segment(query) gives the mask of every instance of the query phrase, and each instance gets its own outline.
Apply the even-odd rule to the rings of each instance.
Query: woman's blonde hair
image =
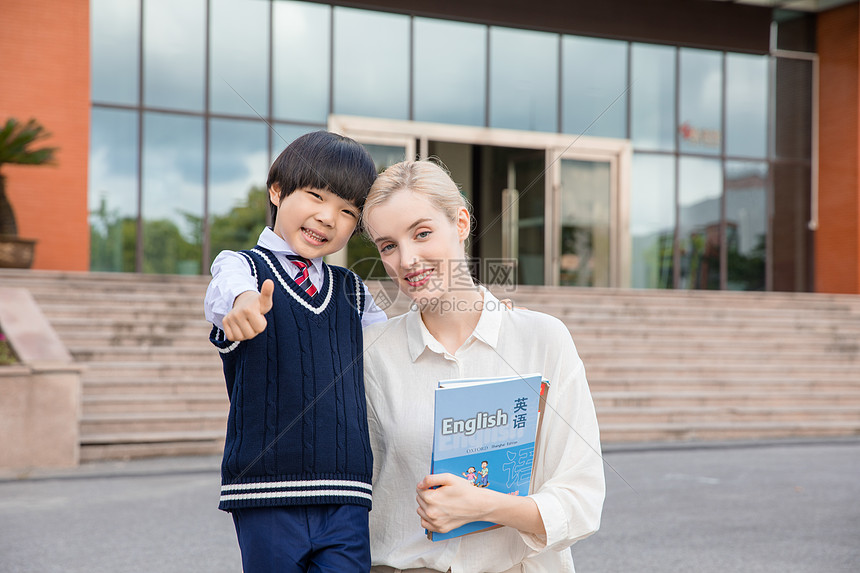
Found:
[[[469,210],[469,205],[448,173],[443,167],[433,161],[422,160],[420,161],[404,161],[389,167],[377,177],[368,194],[363,211],[365,215],[374,208],[384,203],[393,195],[402,190],[409,190],[422,195],[435,207],[441,211],[453,223],[457,223],[459,210],[464,207]]]

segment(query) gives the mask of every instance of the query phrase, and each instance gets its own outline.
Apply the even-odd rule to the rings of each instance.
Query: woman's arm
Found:
[[[487,521],[516,528],[521,532],[541,537],[545,536],[544,526],[537,504],[529,497],[510,495],[483,488],[476,488],[466,480],[448,473],[427,475],[417,486],[418,513],[421,518],[421,525],[431,531],[445,533],[468,522],[479,521]]]

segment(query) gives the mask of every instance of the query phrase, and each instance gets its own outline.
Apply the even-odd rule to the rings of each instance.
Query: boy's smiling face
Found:
[[[358,221],[359,209],[352,203],[327,190],[312,188],[299,188],[281,200],[277,184],[269,189],[270,201],[279,207],[273,227],[275,233],[282,237],[298,255],[310,259],[334,253],[344,247],[352,235]]]

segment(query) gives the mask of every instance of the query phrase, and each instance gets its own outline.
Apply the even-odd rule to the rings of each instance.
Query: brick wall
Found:
[[[7,180],[7,192],[16,214],[20,237],[38,239],[34,269],[88,270],[89,266],[89,233],[87,217],[87,175],[89,130],[89,0],[0,0],[0,121],[13,116],[22,121],[35,117],[53,136],[44,144],[59,147],[55,165],[38,167],[4,165],[3,170]]]
[[[860,162],[860,8],[857,3],[819,14],[818,23],[818,46],[820,59],[819,210],[819,229],[816,236],[816,257],[815,280],[817,291],[835,293],[860,293],[860,174],[858,166]]]

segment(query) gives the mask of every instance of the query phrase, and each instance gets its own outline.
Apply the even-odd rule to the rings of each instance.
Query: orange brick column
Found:
[[[23,122],[34,117],[53,135],[44,144],[59,148],[55,165],[38,167],[5,165],[2,172],[6,175],[7,192],[15,212],[21,237],[37,239],[34,269],[89,270],[89,235],[87,201],[87,179],[89,126],[89,0],[0,0],[0,123],[13,116]]]
[[[818,49],[820,60],[819,140],[819,229],[816,234],[815,275],[816,291],[836,293],[860,293],[860,166],[860,56],[860,9],[857,3],[819,14],[818,22]]]

